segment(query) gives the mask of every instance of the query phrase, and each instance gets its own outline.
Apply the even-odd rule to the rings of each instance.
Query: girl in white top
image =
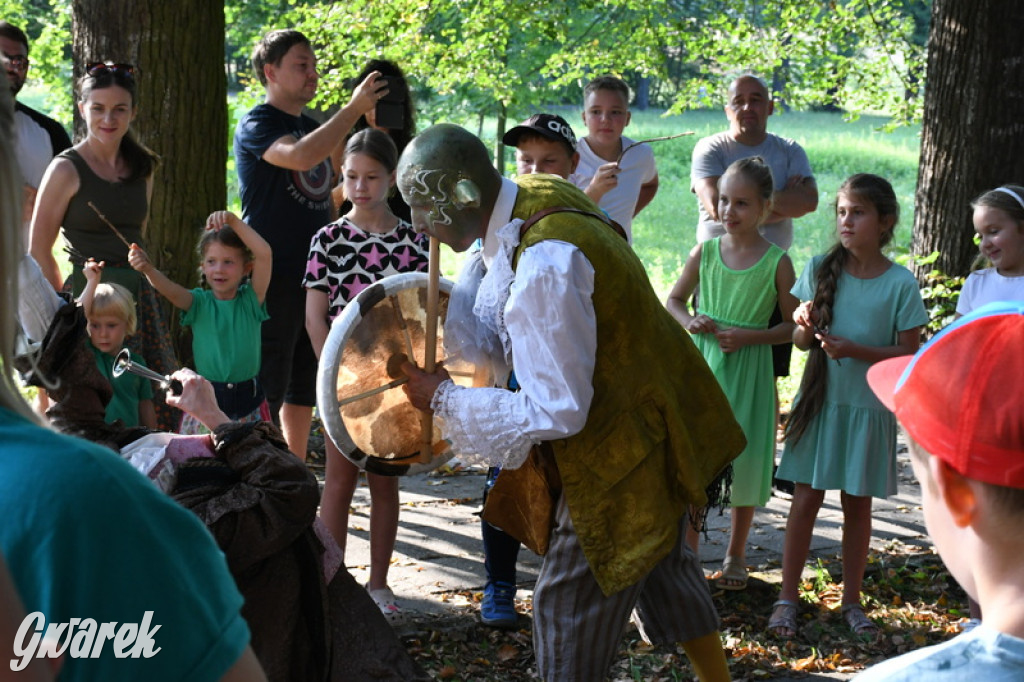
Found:
[[[1013,184],[1008,184],[983,193],[972,202],[974,228],[980,239],[979,248],[981,256],[988,260],[992,267],[981,269],[971,273],[963,285],[957,305],[955,319],[989,303],[999,301],[1024,301],[1024,186]],[[966,631],[980,624],[982,615],[980,605],[969,598],[969,621],[963,626]]]
[[[991,302],[1024,300],[1024,186],[1008,184],[986,192],[972,202],[974,227],[980,238],[980,252],[993,266],[971,273],[963,286],[956,310],[957,318]]]

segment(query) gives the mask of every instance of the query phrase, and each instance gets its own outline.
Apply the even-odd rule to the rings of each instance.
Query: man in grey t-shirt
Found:
[[[696,237],[701,242],[724,233],[718,214],[718,180],[730,164],[739,159],[760,155],[771,168],[774,181],[773,211],[761,231],[767,239],[786,250],[792,243],[793,231],[792,220],[815,210],[817,206],[818,192],[806,154],[797,142],[767,132],[767,119],[773,112],[773,104],[766,85],[756,76],[744,75],[733,81],[729,88],[729,99],[724,109],[730,124],[729,130],[701,139],[694,148],[691,167],[691,190],[697,195],[700,213]]]

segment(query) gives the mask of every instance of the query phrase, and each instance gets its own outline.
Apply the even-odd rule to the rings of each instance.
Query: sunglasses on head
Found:
[[[135,68],[132,64],[107,62],[94,62],[86,65],[86,75],[96,77],[108,74],[133,79],[135,74]]]

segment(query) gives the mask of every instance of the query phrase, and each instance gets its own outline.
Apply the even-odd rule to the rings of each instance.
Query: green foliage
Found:
[[[926,331],[929,336],[939,331],[955,320],[957,303],[966,277],[948,275],[934,267],[923,274],[925,283],[921,288],[921,294],[930,318]],[[914,267],[923,271],[926,267],[931,266],[938,260],[939,252],[934,251],[926,256],[915,256],[909,253],[896,258],[897,262],[909,267]]]
[[[634,83],[640,76],[654,79],[658,98],[670,100],[673,114],[702,105],[719,101],[727,75],[751,70],[775,79],[779,96],[799,107],[827,101],[855,112],[883,111],[900,124],[919,118],[923,54],[919,20],[914,18],[922,0],[846,0],[842,2],[791,0],[760,4],[742,0],[572,0],[558,4],[536,0],[452,0],[444,2],[354,0],[343,4],[306,4],[278,23],[294,23],[315,41],[325,68],[321,105],[339,104],[348,97],[343,84],[371,57],[385,57],[400,63],[413,79],[438,99],[426,103],[450,115],[460,112],[495,112],[504,105],[510,118],[518,119],[541,104],[578,99],[580,85],[597,72],[615,73]]]
[[[69,127],[72,111],[72,92],[69,86],[72,74],[71,59],[71,0],[0,0],[0,17],[19,27],[28,35],[31,63],[24,93],[40,93],[32,98],[42,100],[35,103],[45,112]]]

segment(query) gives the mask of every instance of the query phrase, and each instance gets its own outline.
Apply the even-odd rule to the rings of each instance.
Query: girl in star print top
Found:
[[[386,201],[395,187],[398,152],[390,137],[379,129],[367,128],[349,138],[344,153],[342,171],[345,196],[352,203],[352,210],[335,222],[323,227],[312,239],[303,285],[307,290],[305,324],[315,352],[319,359],[332,321],[360,291],[383,277],[404,272],[428,270],[428,242],[425,235],[415,233],[410,224],[396,217]],[[387,574],[397,532],[399,505],[398,478],[367,473],[371,497],[370,528],[371,559],[370,577],[367,589],[390,622],[397,622],[402,616],[387,582]],[[325,484],[321,504],[321,517],[344,553],[346,545],[349,509],[358,478],[359,469],[344,457],[329,439],[325,439],[327,454]]]

